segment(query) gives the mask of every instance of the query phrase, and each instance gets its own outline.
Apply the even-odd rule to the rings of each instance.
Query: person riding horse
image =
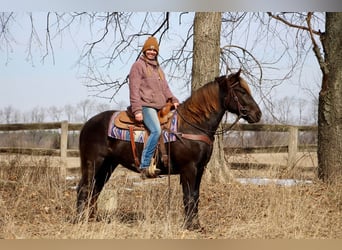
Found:
[[[158,169],[152,174],[148,170],[159,140],[161,133],[161,129],[157,113],[166,103],[170,98],[175,108],[179,105],[179,101],[172,93],[165,78],[165,75],[158,62],[157,57],[159,53],[159,45],[155,37],[151,36],[145,42],[142,49],[142,55],[131,67],[129,75],[129,87],[131,108],[136,121],[143,122],[149,131],[149,135],[142,153],[140,165],[140,170],[143,178],[155,178],[159,173]]]

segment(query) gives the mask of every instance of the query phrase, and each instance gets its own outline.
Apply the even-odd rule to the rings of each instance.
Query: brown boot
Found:
[[[160,169],[151,169],[149,166],[148,168],[144,168],[140,169],[141,171],[141,177],[142,179],[153,178],[157,178],[161,171]]]
[[[142,179],[151,178],[156,178],[160,174],[161,170],[157,168],[157,157],[158,151],[155,151],[155,152],[151,160],[149,167],[145,168],[140,168],[141,172],[141,177]]]

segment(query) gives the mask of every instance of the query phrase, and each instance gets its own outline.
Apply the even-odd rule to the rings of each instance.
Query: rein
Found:
[[[244,115],[242,115],[240,114],[236,119],[228,128],[224,128],[224,129],[218,131],[216,130],[210,130],[204,129],[190,122],[186,119],[184,117],[178,110],[176,110],[177,114],[188,124],[194,128],[195,128],[207,134],[212,133],[215,135],[221,135],[232,129],[236,124]]]

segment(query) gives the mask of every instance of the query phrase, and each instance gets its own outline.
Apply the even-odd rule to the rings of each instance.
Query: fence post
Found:
[[[67,154],[68,136],[68,121],[62,121],[61,124],[61,133],[60,148],[61,166],[61,174],[64,175],[66,174],[67,160]]]
[[[294,165],[296,160],[296,156],[298,149],[298,128],[294,126],[290,126],[288,132],[289,132],[288,151],[288,167],[292,168]]]

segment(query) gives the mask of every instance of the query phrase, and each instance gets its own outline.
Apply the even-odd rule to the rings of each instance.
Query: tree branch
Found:
[[[311,20],[313,13],[311,12],[309,12],[307,16],[307,21],[310,37],[313,44],[313,50],[316,57],[318,61],[323,74],[328,74],[329,72],[329,70],[326,62],[322,55],[319,47],[317,44],[315,39],[313,35],[315,33],[312,31]]]
[[[283,18],[278,15],[273,15],[272,12],[267,12],[267,13],[270,17],[279,21],[287,25],[288,26],[295,28],[304,30],[309,31],[311,30],[307,27],[305,26],[303,26],[297,25],[290,22]],[[314,34],[317,35],[321,35],[321,32],[319,31],[312,30],[310,31]]]
[[[51,49],[53,64],[55,64],[55,60],[54,51],[51,39],[50,32],[50,23],[49,25],[50,19],[50,12],[48,12],[47,17],[46,31],[46,35],[45,44],[46,52],[42,58],[41,62],[42,61],[43,63],[45,59],[49,54],[49,48]]]
[[[253,55],[253,54],[249,52],[249,51],[244,48],[240,46],[234,45],[226,45],[221,48],[221,53],[223,53],[226,48],[236,48],[242,50],[244,54],[248,54],[258,66],[258,67],[260,71],[259,83],[261,84],[262,79],[263,75],[263,72],[261,64]],[[237,55],[234,56],[239,59],[239,56]],[[241,65],[243,65],[243,63],[239,60]],[[228,68],[228,65],[227,66]]]

